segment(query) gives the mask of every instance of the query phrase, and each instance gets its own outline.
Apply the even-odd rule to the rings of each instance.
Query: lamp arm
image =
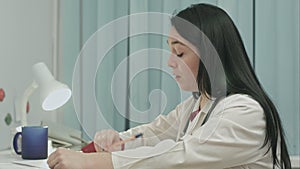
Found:
[[[29,87],[28,85],[28,87],[24,92],[21,98],[20,102],[21,110],[20,109],[21,113],[21,125],[26,127],[27,123],[26,106],[29,98],[30,96],[35,90],[38,86],[38,85],[34,80]]]

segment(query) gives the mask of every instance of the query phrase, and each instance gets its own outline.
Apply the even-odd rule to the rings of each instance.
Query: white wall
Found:
[[[53,13],[54,1],[50,0],[46,0],[42,1],[38,0],[0,0],[0,88],[4,89],[6,93],[6,96],[3,102],[0,102],[0,149],[8,148],[10,140],[10,128],[12,128],[14,124],[6,125],[4,121],[5,116],[9,113],[13,116],[13,120],[15,120],[14,111],[14,98],[17,94],[21,94],[32,81],[32,77],[31,68],[33,64],[41,61],[46,63],[49,69],[53,72]],[[57,117],[55,113],[44,112],[39,105],[39,92],[37,89],[29,99],[30,105],[30,111],[27,117],[29,126],[39,124],[40,120],[45,118],[54,120]]]

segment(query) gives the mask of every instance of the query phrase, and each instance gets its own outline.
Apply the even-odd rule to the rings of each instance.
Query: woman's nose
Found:
[[[173,68],[177,67],[176,66],[175,56],[172,54],[171,53],[168,59],[168,63],[167,61],[169,67]]]

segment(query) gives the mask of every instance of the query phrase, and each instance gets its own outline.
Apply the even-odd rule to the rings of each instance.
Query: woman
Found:
[[[100,131],[95,136],[95,147],[98,153],[85,154],[64,149],[59,149],[49,156],[48,163],[51,168],[181,168],[213,169],[226,168],[234,168],[238,169],[245,168],[280,168],[289,169],[291,166],[280,119],[277,110],[262,88],[251,66],[242,41],[237,29],[230,18],[224,11],[217,7],[205,4],[196,4],[178,13],[175,17],[171,18],[172,27],[169,34],[168,43],[172,54],[169,58],[168,64],[172,69],[176,80],[183,90],[191,91],[194,95],[180,104],[166,116],[160,115],[151,123],[139,126],[121,133],[111,130]],[[123,145],[116,144],[121,140],[138,133],[143,133],[143,138],[134,140]]]

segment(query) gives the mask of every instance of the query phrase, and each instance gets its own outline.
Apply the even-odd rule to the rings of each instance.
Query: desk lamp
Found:
[[[41,62],[36,64],[32,66],[33,75],[34,79],[30,86],[25,90],[21,98],[20,102],[21,110],[20,109],[21,115],[21,125],[26,127],[27,123],[26,110],[26,105],[29,97],[39,86],[40,88],[40,99],[42,108],[46,111],[49,111],[54,110],[62,106],[63,105],[70,99],[71,95],[71,91],[68,86],[57,81],[54,78],[47,67],[44,63]]]

